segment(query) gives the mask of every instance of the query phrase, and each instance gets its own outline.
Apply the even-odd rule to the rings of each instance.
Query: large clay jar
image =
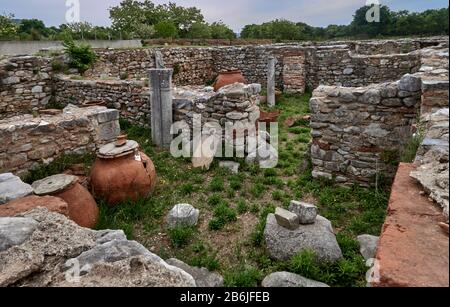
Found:
[[[155,168],[151,159],[139,150],[139,143],[129,140],[128,141],[108,144],[100,148],[97,159],[92,168],[90,180],[93,195],[97,198],[105,200],[110,205],[114,206],[126,201],[135,201],[139,199],[149,197],[155,186],[157,178]]]
[[[32,185],[35,194],[39,196],[46,196],[46,195],[58,197],[65,201],[68,205],[68,214],[69,218],[82,227],[91,228],[95,227],[98,219],[99,211],[96,203],[89,191],[79,184],[76,176],[61,174],[53,176],[34,182]]]
[[[219,76],[217,77],[213,86],[214,86],[214,91],[217,91],[216,92],[221,88],[228,85],[236,83],[246,83],[246,81],[241,72],[242,71],[236,70],[229,70],[231,71],[226,71],[220,72]]]

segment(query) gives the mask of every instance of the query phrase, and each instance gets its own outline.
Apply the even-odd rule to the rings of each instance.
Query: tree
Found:
[[[197,22],[193,24],[192,24],[187,33],[187,37],[193,39],[207,39],[211,38],[212,35],[210,26],[206,23]]]
[[[353,34],[364,35],[371,37],[375,37],[381,35],[389,35],[394,33],[395,25],[395,19],[393,14],[387,6],[381,5],[380,8],[380,22],[368,22],[366,16],[367,11],[373,7],[371,6],[364,6],[358,9],[355,13],[354,18],[351,24]]]
[[[47,36],[47,29],[43,21],[36,19],[23,19],[20,21],[19,28],[19,33],[25,33],[29,34],[38,33],[43,36]]]
[[[144,14],[145,9],[154,8],[154,5],[149,1],[141,2],[134,0],[124,0],[117,6],[109,9],[110,14],[110,18],[112,21],[112,27],[117,31],[128,33],[133,33],[136,29],[137,24],[146,24],[146,14]]]
[[[0,15],[0,38],[10,38],[14,37],[17,32],[17,28],[15,24],[13,23],[12,18],[15,16],[11,15]]]
[[[156,37],[161,38],[177,38],[178,36],[178,32],[177,28],[173,22],[169,21],[161,21],[155,25]]]
[[[143,24],[138,24],[135,26],[135,30],[134,32],[135,36],[140,38],[143,39],[149,39],[153,37],[156,33],[155,27],[153,25]]]
[[[222,22],[220,20],[219,22],[215,22],[210,25],[211,35],[212,39],[234,39],[236,38],[236,34],[226,25]]]

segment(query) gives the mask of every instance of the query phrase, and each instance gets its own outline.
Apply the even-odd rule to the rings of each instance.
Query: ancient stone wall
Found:
[[[44,108],[50,101],[52,94],[52,69],[50,63],[52,59],[32,56],[22,56],[6,59],[0,61],[0,119],[9,116],[32,112]]]
[[[55,80],[55,101],[62,105],[72,104],[80,106],[94,102],[104,103],[108,108],[119,110],[121,118],[135,124],[139,124],[145,126],[149,124],[150,120],[149,87],[142,81],[125,81],[117,80],[113,81],[103,80],[72,80],[66,77],[58,76]]]
[[[115,140],[121,129],[118,122],[119,114],[116,110],[109,110],[105,107],[78,108],[73,106],[68,106],[62,114],[50,115],[41,114],[38,118],[31,115],[21,115],[0,121],[0,173],[11,172],[21,175],[40,163],[49,163],[55,158],[63,154],[93,152],[102,144]]]
[[[216,74],[213,62],[212,52],[212,48],[157,48],[155,49],[139,49],[117,50],[96,50],[99,57],[99,62],[95,64],[94,68],[86,72],[86,76],[91,78],[110,77],[128,79],[137,79],[148,78],[148,69],[155,68],[155,52],[161,52],[167,68],[174,68],[173,82],[178,85],[203,85],[214,78]]]
[[[313,176],[317,178],[322,177],[330,179],[335,178],[338,183],[347,184],[359,183],[363,185],[375,184],[377,175],[379,179],[383,176],[392,177],[395,173],[395,163],[401,150],[412,134],[412,126],[416,121],[421,95],[421,80],[411,75],[405,75],[399,82],[387,83],[358,88],[352,88],[321,86],[314,91],[310,104],[312,115],[311,123],[313,142],[311,153],[312,160],[314,167]]]
[[[384,82],[389,81],[394,81],[400,79],[404,74],[417,72],[421,66],[420,56],[416,54],[368,55],[361,55],[351,52],[347,46],[335,46],[333,47],[309,48],[306,53],[307,72],[306,77],[307,86],[311,89],[315,89],[318,85],[333,85],[349,87],[355,87]]]

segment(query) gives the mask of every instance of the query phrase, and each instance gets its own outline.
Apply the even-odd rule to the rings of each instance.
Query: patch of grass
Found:
[[[209,186],[209,190],[213,192],[220,192],[224,190],[224,182],[223,178],[219,177],[214,177],[210,183]]]
[[[400,153],[400,162],[410,163],[414,162],[417,152],[418,149],[423,140],[423,136],[422,135],[418,133],[410,138]]]
[[[168,233],[173,247],[180,248],[186,245],[192,237],[195,231],[193,227],[189,227],[180,226],[170,229],[168,229]]]
[[[273,192],[272,191],[272,196],[273,200],[280,201],[282,200],[284,195],[283,191],[277,190]]]
[[[219,205],[220,203],[224,202],[224,200],[220,194],[214,194],[209,197],[207,202],[208,202],[209,205],[214,207]]]
[[[243,181],[239,176],[232,176],[231,178],[230,176],[229,182],[230,188],[234,190],[241,190]]]
[[[56,159],[49,164],[42,163],[35,167],[29,170],[27,174],[24,179],[24,182],[31,184],[35,181],[43,179],[50,176],[62,173],[66,170],[72,165],[77,164],[81,164],[85,165],[86,172],[88,172],[89,167],[95,159],[95,154],[85,154],[83,155],[64,155]]]
[[[227,224],[233,222],[237,220],[237,214],[235,210],[230,207],[228,203],[223,202],[214,208],[214,218],[210,220],[209,225],[209,229],[212,230],[221,230]]]
[[[264,208],[260,214],[259,220],[255,230],[252,234],[251,237],[251,241],[254,247],[259,247],[263,246],[264,240],[264,232],[268,215],[275,212],[275,206],[271,204],[269,204]]]
[[[310,142],[311,138],[311,136],[309,135],[302,134],[297,137],[297,141],[301,143],[308,144]]]
[[[216,271],[220,269],[220,262],[217,260],[216,255],[217,253],[213,252],[211,249],[206,247],[204,243],[200,241],[194,244],[191,248],[192,254],[193,252],[192,258],[188,259],[187,263],[192,266],[202,268],[206,268],[211,271]]]
[[[250,192],[255,198],[260,198],[265,191],[266,189],[264,185],[260,183],[256,183],[251,187]]]
[[[243,214],[247,213],[249,210],[249,208],[245,199],[240,199],[237,204],[237,212],[242,215]]]
[[[224,285],[227,287],[254,287],[258,286],[259,282],[262,280],[263,276],[262,272],[256,268],[251,266],[240,266],[228,271],[227,271],[224,277]]]
[[[193,184],[191,183],[186,183],[181,186],[181,193],[184,195],[191,195],[195,190],[195,188]]]

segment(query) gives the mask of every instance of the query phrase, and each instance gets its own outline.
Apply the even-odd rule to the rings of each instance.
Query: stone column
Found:
[[[156,146],[164,148],[169,148],[172,140],[172,136],[170,130],[173,121],[172,92],[171,85],[172,87],[172,79],[173,69],[149,69],[150,88],[151,118],[152,141]]]
[[[274,107],[276,102],[275,99],[275,74],[276,58],[272,56],[272,57],[269,58],[268,65],[268,73],[267,94],[267,102],[269,107]]]

